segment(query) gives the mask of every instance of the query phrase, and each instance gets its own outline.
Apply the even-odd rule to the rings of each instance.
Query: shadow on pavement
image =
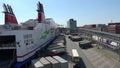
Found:
[[[71,61],[72,57],[69,55],[68,54],[68,53],[65,54],[60,56],[63,58],[67,60],[67,61]]]
[[[76,63],[75,64],[73,67],[74,68],[86,68],[86,66],[82,58],[81,57],[80,62]]]

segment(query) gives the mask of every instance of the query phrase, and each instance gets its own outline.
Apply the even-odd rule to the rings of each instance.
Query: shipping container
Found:
[[[66,43],[65,36],[59,36],[52,42],[55,43],[63,43],[65,46]]]
[[[68,61],[64,59],[59,56],[53,56],[53,58],[57,60],[59,63],[60,61],[60,68],[68,68]]]
[[[38,60],[44,65],[44,68],[51,68],[51,63],[43,57]]]
[[[59,43],[63,43],[65,45],[66,43],[65,39],[57,39],[55,40],[51,43],[56,43],[54,44]]]
[[[50,44],[48,48],[55,47],[59,46],[55,44]]]
[[[41,62],[40,63],[38,59],[33,59],[31,62],[31,64],[32,68],[44,68],[44,66]]]
[[[83,40],[83,38],[79,36],[72,36],[69,38],[73,41],[79,41]]]
[[[79,46],[84,49],[87,48],[91,48],[92,47],[91,42],[92,41],[84,40],[79,42]]]
[[[49,56],[44,58],[46,59],[52,64],[52,68],[60,68],[60,63],[56,60]]]
[[[65,53],[66,51],[66,49],[63,43],[55,43],[57,44],[52,44],[47,48],[50,53],[50,55],[53,55],[51,56],[56,55],[60,55]]]
[[[94,36],[96,35],[92,36],[92,39],[96,41],[98,41],[98,39],[99,41],[98,36]]]
[[[51,47],[47,49],[49,50],[54,49],[65,48],[64,46],[55,46],[57,47]]]
[[[54,49],[50,50],[52,56],[53,55],[60,55],[65,53],[66,52],[64,48],[57,48],[59,49]]]
[[[54,43],[48,46],[50,47],[48,48],[60,46],[61,47],[65,47],[63,43],[59,42],[60,43]]]

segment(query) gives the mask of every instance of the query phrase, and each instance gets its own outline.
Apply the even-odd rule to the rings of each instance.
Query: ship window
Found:
[[[28,43],[25,44],[28,45]]]
[[[26,34],[25,36],[24,34],[24,39],[32,38],[32,34]]]
[[[31,41],[33,41],[32,36],[32,34],[27,34],[25,35],[24,36],[24,41],[25,45],[29,45],[34,42]]]

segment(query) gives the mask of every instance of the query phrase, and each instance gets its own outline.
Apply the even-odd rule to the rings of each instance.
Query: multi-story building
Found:
[[[100,31],[107,32],[107,26],[104,24],[93,24],[89,25],[85,25],[84,28],[94,30]]]
[[[109,33],[120,34],[120,22],[115,22],[117,23],[109,23],[108,26],[108,31]]]
[[[77,21],[73,19],[69,19],[67,22],[67,27],[70,28],[76,28],[77,26]]]
[[[77,28],[77,21],[73,19],[69,19],[67,22],[67,28],[69,28],[71,30],[68,32],[73,33],[74,33],[76,28]]]

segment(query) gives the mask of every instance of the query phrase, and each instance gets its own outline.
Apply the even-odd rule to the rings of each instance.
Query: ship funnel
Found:
[[[13,11],[10,5],[6,4],[8,5],[4,4],[3,5],[4,10],[3,13],[5,13],[5,24],[18,24],[18,23],[15,16]]]
[[[39,1],[37,5],[38,17],[38,22],[40,23],[45,22],[45,18],[43,6]]]

